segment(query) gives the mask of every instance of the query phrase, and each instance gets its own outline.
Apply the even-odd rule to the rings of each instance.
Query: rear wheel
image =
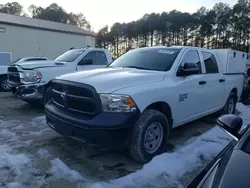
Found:
[[[141,163],[145,163],[150,161],[153,157],[162,153],[166,151],[169,129],[169,125],[166,117],[160,112],[156,110],[150,109],[148,110],[147,110],[142,113],[133,130],[132,136],[132,140],[130,148],[130,154],[133,159]]]
[[[227,114],[234,114],[236,109],[237,98],[235,93],[233,92],[231,92],[224,107],[223,108],[220,112],[220,115]]]
[[[249,85],[248,87],[244,89],[242,96],[242,103],[245,105],[249,105],[250,103],[250,90]]]
[[[5,75],[1,77],[0,78],[0,91],[7,92],[11,91],[11,87],[9,85],[7,80],[7,76]]]

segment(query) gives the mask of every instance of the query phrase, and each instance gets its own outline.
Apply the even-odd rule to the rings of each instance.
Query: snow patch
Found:
[[[60,160],[61,159],[56,158],[56,159],[51,160],[52,167],[51,169],[51,173],[56,177],[54,178],[61,179],[66,179],[70,181],[70,182],[74,182],[80,180],[84,180],[82,176],[76,171],[75,170],[71,170],[67,165]]]
[[[13,182],[14,183],[9,183],[7,184],[7,188],[24,188],[24,186],[19,183]]]
[[[45,116],[41,116],[31,119],[35,122],[44,123],[46,123],[46,119]]]
[[[39,148],[38,153],[42,158],[48,158],[50,155],[48,151],[44,149],[40,149]]]
[[[9,130],[3,129],[0,133],[0,135],[6,139],[13,140],[17,140],[17,137],[15,132],[10,132]]]
[[[52,129],[48,128],[44,128],[46,129],[43,129],[37,132],[30,132],[30,134],[28,135],[38,136],[42,134],[43,132],[48,131],[52,131]]]
[[[16,122],[15,120],[10,120],[6,121],[0,120],[0,128],[5,128],[9,127],[8,128],[13,126],[17,123]]]
[[[231,139],[230,136],[223,132],[219,127],[215,127],[195,139],[191,144],[190,141],[185,142],[188,143],[178,147],[173,153],[165,153],[161,155],[155,157],[148,163],[144,165],[142,169],[134,173],[128,175],[124,177],[110,181],[110,184],[104,183],[97,183],[92,185],[93,188],[110,187],[112,186],[117,187],[135,187],[139,188],[146,187],[162,187],[164,184],[164,187],[183,187],[178,181],[185,173],[191,172],[195,169],[199,168],[202,164],[203,160],[211,160],[228,144]]]
[[[13,130],[20,130],[26,128],[22,125],[19,125],[15,127],[14,126]]]
[[[31,160],[26,155],[22,154],[13,154],[13,153],[12,149],[8,146],[6,145],[2,145],[4,146],[0,146],[0,168],[7,168],[12,170],[17,176],[21,175],[26,168],[31,166]]]

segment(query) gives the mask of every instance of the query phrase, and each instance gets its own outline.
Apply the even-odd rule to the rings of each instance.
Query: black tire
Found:
[[[43,94],[43,106],[44,106],[49,102],[51,98],[51,94],[52,90],[51,87],[46,87]]]
[[[7,75],[3,75],[5,76],[1,76],[0,79],[0,91],[3,92],[10,92],[11,91],[11,87],[8,87],[6,86],[7,82]]]
[[[40,108],[41,106],[41,104],[39,100],[33,100],[35,101],[31,100],[33,101],[26,101],[30,106],[34,107],[38,108],[36,107]]]
[[[241,102],[245,105],[249,105],[250,103],[250,90],[249,86],[243,90],[242,97],[242,101]]]
[[[17,91],[18,90],[14,87],[13,88],[12,86],[11,91],[14,95]]]
[[[169,134],[169,126],[168,121],[164,114],[156,110],[150,109],[148,109],[143,112],[134,127],[132,134],[132,139],[131,144],[129,149],[130,155],[135,161],[142,163],[146,163],[150,161],[154,156],[161,154],[165,152],[167,147],[167,142]],[[148,152],[144,145],[144,141],[147,130],[147,129],[155,122],[159,123],[162,127],[163,133],[163,138],[161,143],[159,147],[156,151],[152,153]]]
[[[219,115],[230,114],[228,113],[235,114],[237,99],[237,97],[235,93],[233,92],[231,92],[224,107],[223,108],[219,113]],[[233,106],[232,110],[229,109],[230,101],[233,100]],[[229,112],[230,111],[232,112]]]

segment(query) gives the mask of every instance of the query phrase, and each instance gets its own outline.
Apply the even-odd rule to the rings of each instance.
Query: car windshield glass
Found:
[[[44,61],[48,59],[45,58],[32,58],[25,60],[26,61]]]
[[[165,47],[167,48],[141,48],[129,51],[117,59],[112,63],[108,66],[111,67],[127,67],[141,69],[151,70],[162,71],[166,71],[170,70],[176,58],[179,53],[180,49],[176,48],[169,48]]]
[[[79,56],[83,54],[86,50],[83,50],[78,49],[74,50],[70,50],[61,55],[55,59],[56,61],[67,62],[72,62],[76,60]]]

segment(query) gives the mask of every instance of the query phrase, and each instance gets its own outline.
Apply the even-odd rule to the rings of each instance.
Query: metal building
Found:
[[[72,25],[49,21],[42,20],[19,16],[12,15],[8,14],[0,13],[0,52],[12,52],[12,60],[19,58],[33,56],[44,56],[53,59],[68,50],[72,47],[85,47],[88,45],[95,48],[95,35],[92,33],[85,30]]]

